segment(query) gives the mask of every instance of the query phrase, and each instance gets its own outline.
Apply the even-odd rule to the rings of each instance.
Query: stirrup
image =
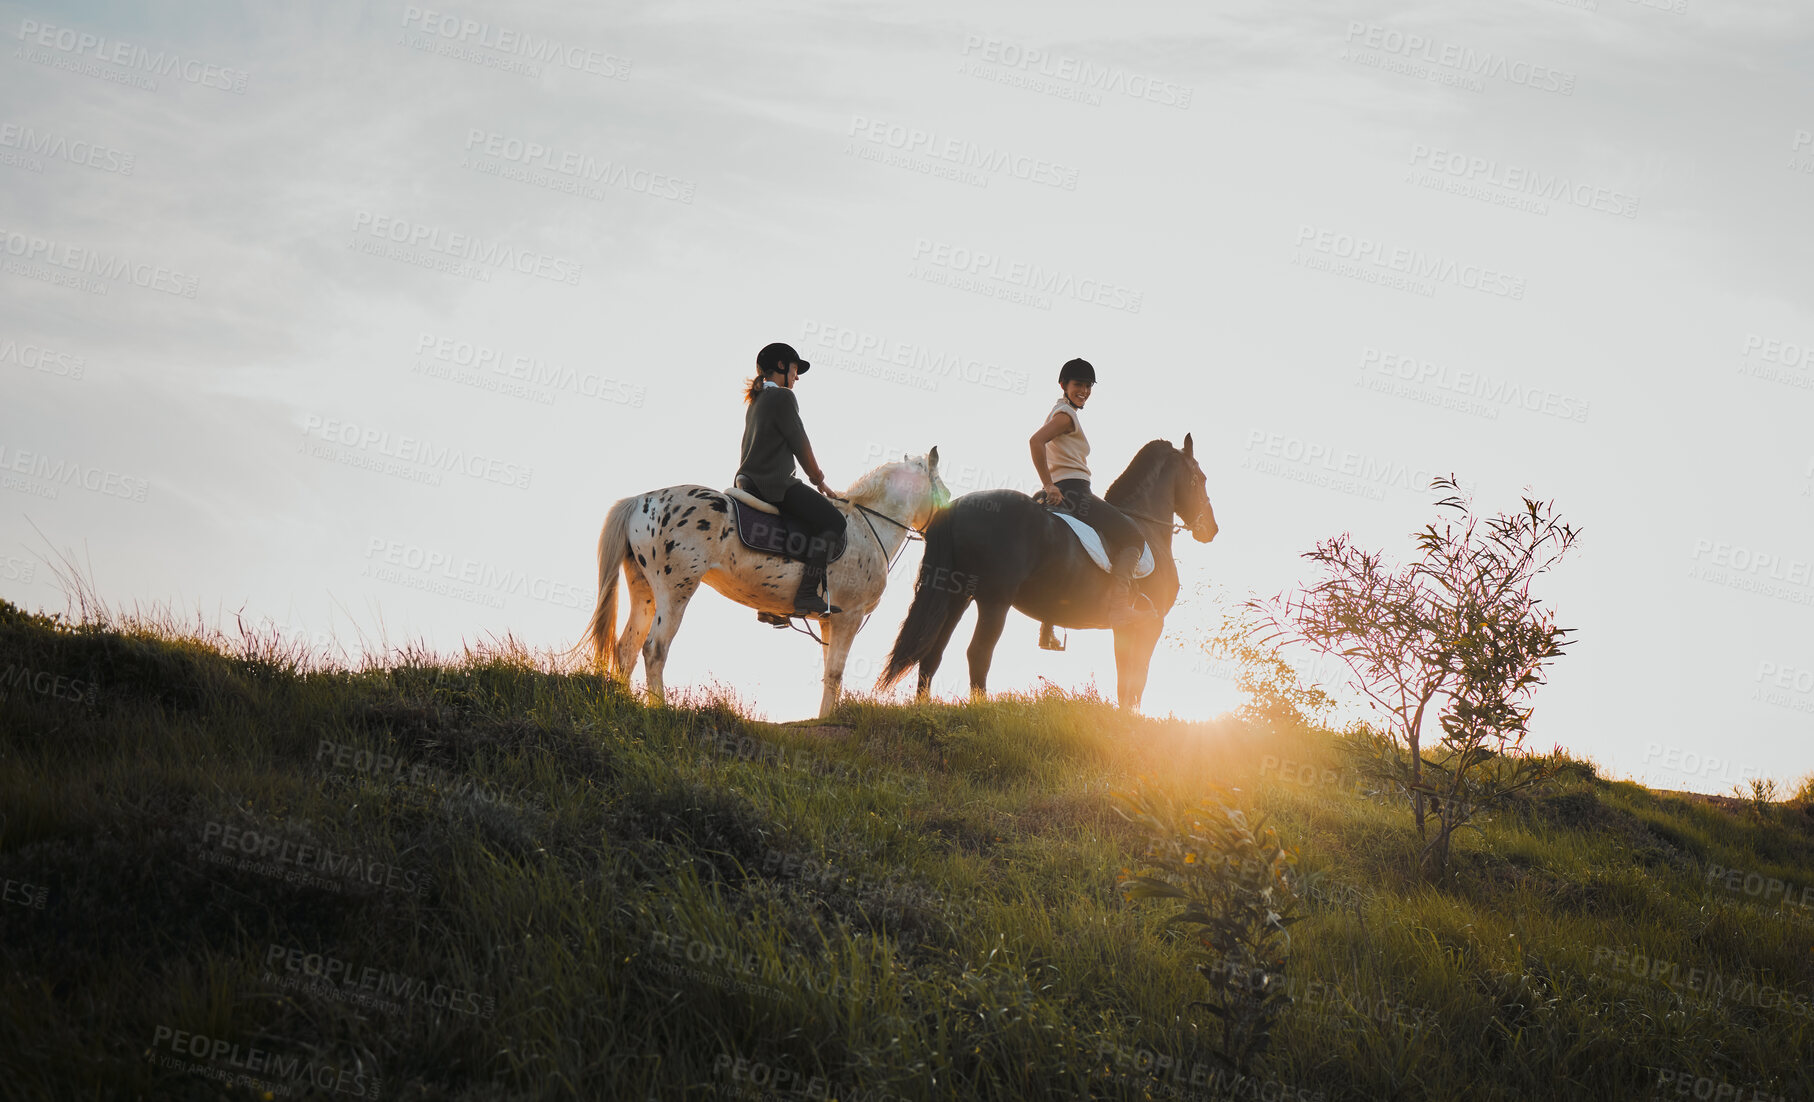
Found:
[[[791,619],[787,616],[780,614],[764,611],[759,611],[757,615],[759,622],[783,629],[791,627]]]
[[[829,601],[829,580],[821,576],[821,585],[815,588],[811,599],[815,601],[818,607],[806,608],[801,606],[797,594],[793,610],[793,615],[806,618],[821,618],[841,613],[842,609]]]
[[[1040,649],[1051,651],[1062,652],[1067,649],[1068,637],[1064,642],[1058,639],[1051,624],[1042,623],[1038,643]]]

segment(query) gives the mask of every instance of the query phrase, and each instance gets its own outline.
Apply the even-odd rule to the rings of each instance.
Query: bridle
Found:
[[[1122,506],[1114,506],[1118,511],[1132,518],[1149,523],[1161,528],[1169,527],[1173,534],[1194,531],[1194,526],[1190,524],[1174,522],[1169,516],[1163,520]]]

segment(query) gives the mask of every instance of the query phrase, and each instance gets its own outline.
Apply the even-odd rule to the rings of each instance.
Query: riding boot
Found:
[[[1109,627],[1115,627],[1152,617],[1157,613],[1148,599],[1135,588],[1133,576],[1141,553],[1140,548],[1120,548],[1111,559],[1110,587],[1106,602],[1107,610],[1106,620]]]
[[[820,589],[827,576],[827,563],[824,557],[815,556],[805,562],[800,584],[794,599],[794,615],[810,617],[821,617],[841,612],[840,608],[827,602]]]
[[[1052,651],[1062,651],[1066,650],[1066,644],[1058,639],[1055,633],[1054,626],[1050,623],[1041,622],[1038,643],[1040,649]]]

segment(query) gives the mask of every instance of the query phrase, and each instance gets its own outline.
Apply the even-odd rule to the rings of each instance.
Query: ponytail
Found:
[[[765,377],[760,371],[752,377],[746,385],[745,398],[746,404],[753,403],[763,388]]]

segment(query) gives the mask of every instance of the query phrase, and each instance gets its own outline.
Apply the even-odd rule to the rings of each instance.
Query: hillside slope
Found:
[[[1222,1098],[1309,1099],[1814,1098],[1814,832],[1801,809],[1736,812],[1597,780],[1586,766],[1461,839],[1456,884],[1439,892],[1408,880],[1409,813],[1357,784],[1332,733],[1148,720],[1059,694],[966,707],[847,704],[824,726],[750,722],[724,700],[654,711],[594,677],[552,673],[519,655],[401,656],[386,669],[319,672],[271,642],[206,640],[32,616],[0,601],[0,1065],[0,1096],[21,1098],[854,1099]],[[1213,1040],[1187,1005],[1203,993],[1155,905],[1126,903],[1116,885],[1143,845],[1108,797],[1140,782],[1188,800],[1209,781],[1233,786],[1301,852],[1312,910],[1292,931],[1291,1007],[1261,1075],[1244,1081],[1216,1069]]]

